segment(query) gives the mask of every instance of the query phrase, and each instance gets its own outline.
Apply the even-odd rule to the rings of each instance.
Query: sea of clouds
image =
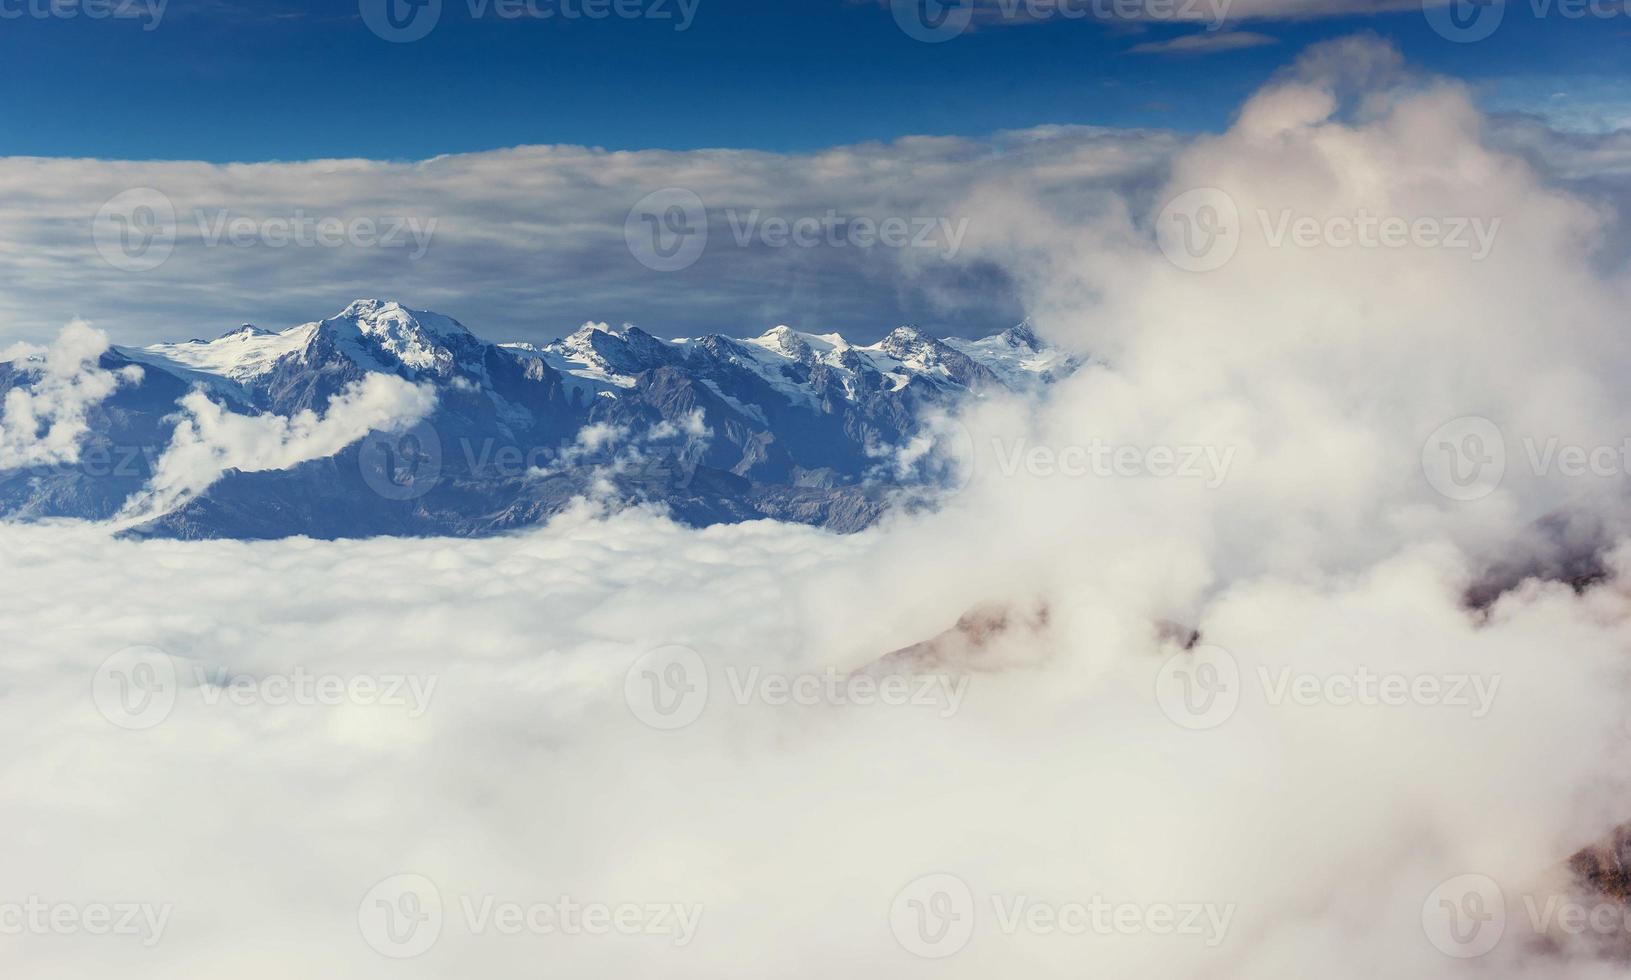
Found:
[[[1414,75],[1387,44],[1359,38],[1312,49],[1245,104],[1228,132],[1173,149],[1165,185],[1148,193],[1064,192],[1083,158],[1067,153],[1055,182],[981,181],[960,204],[971,220],[967,260],[1000,266],[1044,335],[1100,359],[1040,403],[990,402],[956,421],[967,484],[934,514],[902,515],[850,538],[770,522],[688,531],[653,511],[583,507],[538,530],[485,541],[130,542],[91,526],[0,527],[10,644],[0,672],[1,959],[19,977],[781,976],[1608,977],[1618,968],[1590,956],[1619,926],[1573,931],[1533,912],[1565,895],[1563,861],[1631,816],[1626,779],[1631,555],[1619,547],[1626,476],[1534,462],[1531,446],[1620,446],[1628,429],[1625,269],[1614,206],[1492,131],[1461,84]],[[1319,219],[1352,214],[1501,220],[1497,246],[1476,262],[1466,250],[1275,245],[1253,216],[1285,210]],[[1017,441],[1055,455],[1080,446],[1230,450],[1221,481],[1002,466]],[[1244,217],[1229,262],[1204,274],[1178,268],[1159,247],[1163,203],[1199,187],[1222,191]],[[1477,610],[1466,599],[1495,564],[1527,561],[1556,543],[1536,527],[1565,527],[1603,552],[1604,580],[1588,589],[1530,580]],[[929,686],[878,659],[990,609],[1010,609],[1009,628],[928,665]],[[1435,439],[1471,416],[1494,426],[1501,480],[1444,484]]]

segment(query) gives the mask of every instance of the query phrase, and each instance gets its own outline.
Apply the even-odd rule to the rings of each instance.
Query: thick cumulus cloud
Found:
[[[14,930],[3,955],[18,975],[430,977],[568,975],[953,977],[1121,975],[1171,977],[1614,976],[1591,952],[1623,938],[1623,926],[1574,937],[1562,862],[1631,814],[1624,777],[1630,556],[1616,544],[1625,473],[1581,472],[1531,448],[1619,446],[1626,431],[1623,265],[1602,260],[1616,217],[1493,143],[1463,87],[1411,75],[1391,49],[1364,38],[1314,50],[1248,102],[1229,131],[1178,151],[1164,188],[1063,202],[1057,185],[979,187],[969,201],[971,255],[1005,266],[1042,331],[1103,359],[1039,404],[999,402],[963,417],[970,482],[946,507],[845,538],[768,522],[691,532],[647,511],[570,513],[538,531],[487,541],[189,543],[112,541],[103,528],[0,528],[12,588],[0,600],[15,643],[0,675],[5,903],[126,903],[166,910],[162,935],[93,936],[69,927]],[[1466,598],[1496,557],[1524,554],[1538,518],[1594,527],[1604,579],[1588,587],[1533,580],[1473,609]],[[1351,241],[1362,212],[1378,219],[1501,222],[1493,249]],[[1445,482],[1434,433],[1469,415],[1495,428],[1467,461],[1504,478]],[[958,653],[877,660],[946,629],[972,609]],[[894,663],[931,671],[921,697],[876,704]],[[299,677],[330,678],[348,692],[335,703],[287,703]],[[636,928],[574,935],[562,898]],[[822,690],[863,668],[876,685]],[[1183,250],[1184,219],[1209,247]]]
[[[125,516],[135,520],[147,520],[169,510],[207,488],[229,469],[250,472],[287,469],[305,461],[331,456],[374,431],[404,431],[431,413],[437,399],[433,388],[389,375],[373,374],[353,383],[334,397],[321,415],[308,409],[287,417],[274,414],[246,415],[230,411],[198,389],[180,398],[178,423],[146,489],[126,503]]]
[[[1619,313],[1627,291],[1623,272],[1602,275],[1599,250],[1613,214],[1554,188],[1520,158],[1485,145],[1481,118],[1460,85],[1407,75],[1391,48],[1359,38],[1313,50],[1294,69],[1253,97],[1228,133],[1195,143],[1176,159],[1168,188],[1142,213],[1133,207],[1087,228],[1054,220],[1019,197],[992,196],[989,213],[1012,216],[1007,232],[974,244],[1028,255],[1027,302],[1040,328],[1109,362],[1061,391],[1056,407],[1034,419],[1033,442],[1054,451],[1086,443],[1207,449],[1235,455],[1223,492],[1181,497],[1195,485],[1042,480],[1024,489],[1042,502],[1015,559],[1051,535],[1061,511],[1105,514],[1131,507],[1130,528],[1203,547],[1238,567],[1297,570],[1381,556],[1425,535],[1451,534],[1461,543],[1498,540],[1559,507],[1617,518],[1621,486],[1609,476],[1565,477],[1545,450],[1564,446],[1620,451],[1627,421],[1620,385],[1627,361]],[[1488,419],[1502,434],[1507,465],[1501,484],[1479,500],[1452,506],[1423,476],[1423,450],[1440,426],[1469,417]],[[1152,232],[1183,260],[1185,223],[1226,221],[1208,258],[1220,267],[1194,272],[1149,251]],[[981,507],[1015,491],[1011,479],[972,487]],[[982,468],[997,471],[1002,454],[978,437]],[[1390,244],[1376,231],[1385,221],[1404,236]],[[1374,224],[1368,245],[1359,226]]]
[[[88,413],[123,384],[140,380],[142,369],[131,365],[114,372],[100,368],[98,360],[108,347],[108,336],[83,321],[75,320],[63,327],[49,348],[17,343],[0,354],[0,360],[28,379],[6,393],[0,420],[0,470],[77,462],[83,438],[89,431]]]

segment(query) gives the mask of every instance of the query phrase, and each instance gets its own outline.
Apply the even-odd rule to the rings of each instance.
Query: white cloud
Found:
[[[248,472],[285,469],[309,460],[330,456],[373,431],[400,431],[422,420],[435,406],[436,394],[430,385],[416,385],[393,375],[371,374],[335,395],[322,416],[308,409],[287,417],[273,414],[247,415],[231,412],[197,389],[182,397],[180,419],[146,489],[125,505],[124,516],[143,521],[168,511],[212,485],[228,468]]]
[[[1296,21],[1332,17],[1358,17],[1413,12],[1419,16],[1425,5],[1443,6],[1451,0],[974,0],[976,25],[1035,24],[1078,20],[1087,15],[1107,22],[1162,23],[1206,23],[1215,31],[1226,24],[1248,21]],[[889,6],[892,0],[877,0],[883,6]]]
[[[141,369],[132,365],[113,372],[98,367],[98,359],[109,348],[106,334],[77,319],[64,326],[49,349],[16,343],[0,354],[0,362],[9,362],[25,379],[6,393],[0,420],[0,470],[78,462],[82,439],[89,433],[88,412],[112,394],[120,385],[141,380]]]
[[[943,628],[980,568],[916,563],[916,580],[895,579],[897,536],[843,539],[770,523],[689,532],[642,513],[602,521],[569,516],[547,530],[486,542],[113,543],[94,530],[4,528],[0,544],[31,571],[5,599],[7,619],[28,642],[9,662],[0,734],[21,747],[0,762],[9,801],[0,828],[30,841],[7,869],[11,890],[66,901],[105,896],[174,906],[163,940],[140,956],[117,938],[22,935],[9,943],[8,962],[42,978],[116,968],[135,978],[216,973],[255,943],[268,977],[323,965],[353,977],[388,976],[404,968],[370,949],[356,923],[364,893],[388,875],[419,873],[437,884],[445,906],[441,938],[409,971],[425,977],[505,974],[547,957],[563,971],[701,977],[743,967],[778,976],[896,976],[924,968],[890,934],[889,907],[902,887],[927,871],[956,873],[978,894],[976,939],[936,974],[980,979],[1022,960],[1036,976],[1078,976],[1085,955],[1106,970],[1164,976],[1429,975],[1451,963],[1425,940],[1419,908],[1440,879],[1476,868],[1519,892],[1631,802],[1604,773],[1626,698],[1614,685],[1629,607],[1618,589],[1584,604],[1563,588],[1531,591],[1480,628],[1458,604],[1467,569],[1455,555],[1431,548],[1398,557],[1346,582],[1243,581],[1207,605],[1207,637],[1236,652],[1249,689],[1234,717],[1216,731],[1185,731],[1164,715],[1153,693],[1164,658],[1139,602],[1112,587],[1164,561],[1095,545],[1106,573],[1077,584],[1017,671],[975,674],[958,711],[736,704],[731,689],[752,671],[848,670],[905,641]],[[1052,901],[1205,902],[1233,908],[1222,944],[1151,936],[1002,935],[990,899],[1023,894]],[[1453,707],[1269,706],[1257,670],[1341,673],[1358,663],[1378,672],[1495,674],[1503,680],[1487,717]],[[696,903],[704,910],[696,940],[475,934],[459,903],[460,901]],[[643,651],[674,642],[698,649],[714,670],[710,703],[696,724],[675,733],[646,728],[625,704],[625,673]],[[99,716],[88,682],[107,655],[138,642],[178,656],[182,689],[170,716],[150,731],[123,731]],[[210,703],[207,678],[414,677],[434,693],[419,716],[404,707]],[[1492,976],[1556,976],[1559,964],[1542,959],[1527,974],[1512,944],[1483,964]],[[1009,584],[1016,596],[1051,575]]]
[[[1146,54],[1197,54],[1236,50],[1278,44],[1278,39],[1260,33],[1245,31],[1231,31],[1222,33],[1184,35],[1162,41],[1139,43],[1128,50],[1133,53]]]
[[[1233,0],[1226,5],[1230,19],[1246,19],[1293,20],[1326,17],[1374,15],[1401,12],[1421,12],[1424,2],[1442,6],[1451,0]],[[1159,4],[1163,0],[1151,0],[1152,5]]]

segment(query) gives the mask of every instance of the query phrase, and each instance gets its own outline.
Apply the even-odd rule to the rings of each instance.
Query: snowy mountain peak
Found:
[[[671,360],[674,352],[669,344],[629,323],[615,329],[604,323],[588,322],[563,340],[554,341],[540,349],[544,353],[554,355],[564,363],[569,362],[596,376],[631,375]]]
[[[180,343],[156,344],[141,348],[114,348],[117,352],[135,361],[165,370],[212,387],[223,381],[229,394],[236,385],[271,372],[280,359],[305,350],[315,333],[315,325],[309,324],[277,333],[246,326],[229,332],[213,341],[196,340]]]
[[[258,327],[252,324],[245,323],[220,335],[216,340],[237,340],[242,341],[260,337],[274,336],[272,332]]]
[[[484,344],[455,319],[436,313],[408,309],[397,302],[377,299],[361,299],[353,302],[337,315],[315,325],[319,335],[329,338],[344,354],[360,364],[376,363],[389,367],[399,364],[413,370],[445,376],[453,373],[458,366],[473,367],[466,363]]]
[[[977,360],[963,354],[948,344],[928,336],[914,326],[902,326],[896,328],[880,342],[867,350],[898,364],[907,373],[899,378],[903,385],[909,375],[945,377],[964,387],[977,387],[991,380],[991,376]]]
[[[897,327],[878,344],[877,348],[890,356],[902,361],[906,361],[928,354],[941,345],[934,339],[927,336],[914,326],[907,325]]]
[[[1035,352],[1042,350],[1042,345],[1032,329],[1028,319],[1000,333],[997,337],[1011,347],[1022,348]]]
[[[1056,380],[1077,370],[1083,363],[1074,356],[1044,344],[1031,329],[1029,321],[1024,321],[993,336],[973,341],[950,339],[943,341],[945,345],[977,362],[997,376],[1005,385],[1016,390],[1024,390]]]
[[[614,328],[606,322],[586,322],[560,342],[572,346],[577,346],[588,344],[595,334],[604,334],[614,337],[621,338],[628,325],[623,328]]]
[[[399,336],[411,334],[426,335],[444,339],[459,339],[472,336],[469,330],[453,318],[432,312],[412,310],[395,301],[375,299],[360,299],[353,302],[337,315],[326,322],[350,321],[356,324],[364,333],[382,336]]]
[[[842,336],[836,333],[818,334],[801,332],[780,324],[755,338],[739,341],[807,364],[818,359],[827,360],[833,355],[849,349],[853,346]]]
[[[784,325],[780,325],[773,328],[751,341],[755,345],[784,355],[800,362],[807,362],[814,358],[814,350],[808,340],[801,334]]]

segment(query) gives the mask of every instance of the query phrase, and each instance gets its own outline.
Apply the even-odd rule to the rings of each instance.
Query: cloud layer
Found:
[[[906,321],[940,332],[986,336],[1023,316],[999,267],[948,259],[946,236],[908,234],[903,242],[824,234],[794,242],[775,222],[805,220],[844,229],[861,220],[906,222],[908,228],[958,226],[969,189],[1026,174],[1029,183],[1071,192],[1145,182],[1175,140],[1161,134],[1049,129],[980,140],[917,138],[792,155],[730,150],[614,152],[578,147],[530,147],[404,163],[356,160],[247,164],[0,159],[1,316],[15,335],[43,340],[71,315],[95,319],[120,344],[216,335],[247,320],[276,328],[306,321],[359,295],[389,295],[418,308],[449,311],[494,340],[549,340],[588,320],[631,321],[666,337],[718,332],[754,335],[778,323],[870,341]],[[672,187],[695,193],[694,232],[707,228],[706,243],[693,265],[664,273],[641,263],[628,243],[647,228],[630,211],[647,196]]]
[[[1583,956],[1592,945],[1527,917],[1560,891],[1566,857],[1631,815],[1631,790],[1615,765],[1626,747],[1629,558],[1612,550],[1596,588],[1530,581],[1477,611],[1466,600],[1494,560],[1524,557],[1540,521],[1568,518],[1618,541],[1627,473],[1576,472],[1559,447],[1617,447],[1628,430],[1625,264],[1607,259],[1618,212],[1501,144],[1460,84],[1412,76],[1391,47],[1363,38],[1313,49],[1246,104],[1227,134],[1161,149],[1160,183],[1113,193],[1092,182],[1138,170],[1147,151],[1115,137],[1036,133],[1014,151],[1035,173],[967,187],[968,259],[999,266],[1045,333],[1104,360],[1059,386],[1048,403],[992,402],[961,420],[969,484],[946,506],[846,538],[764,523],[689,532],[648,511],[570,513],[540,531],[489,541],[131,543],[96,528],[0,528],[17,584],[0,602],[17,639],[0,679],[6,887],[60,903],[137,902],[172,910],[151,950],[111,937],[25,932],[5,954],[27,976],[260,976],[429,977],[571,975],[948,977],[1125,975],[1169,978],[1442,976],[1457,972],[1477,935],[1499,938],[1473,965],[1488,977],[1610,977],[1619,967]],[[967,696],[901,704],[792,697],[942,631],[973,609],[980,651],[938,666]],[[700,909],[695,934],[565,935],[526,912],[511,935],[466,909],[559,903]],[[1423,242],[1418,222],[1501,218],[1489,254]],[[351,691],[336,704],[289,704],[271,693],[315,674]],[[1223,481],[1186,479],[1169,464],[1195,448],[1231,452]],[[423,700],[390,704],[349,684],[417,679]],[[1129,911],[1106,931],[1057,927],[1095,903]],[[1112,468],[1073,475],[1044,465],[1075,450]],[[142,699],[164,668],[177,671],[162,718]],[[1153,913],[1189,907],[1208,928],[1187,933]],[[744,203],[766,175],[741,157]],[[1496,431],[1455,430],[1440,443],[1434,433],[1474,416]],[[1362,214],[1379,222],[1369,245],[1355,240]]]

